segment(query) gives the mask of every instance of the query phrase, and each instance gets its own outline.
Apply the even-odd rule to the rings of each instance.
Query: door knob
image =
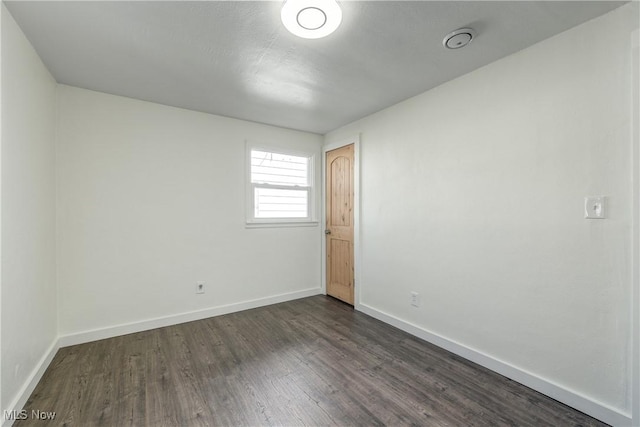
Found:
[[[331,234],[331,230],[327,229],[325,231],[326,236],[327,235]]]

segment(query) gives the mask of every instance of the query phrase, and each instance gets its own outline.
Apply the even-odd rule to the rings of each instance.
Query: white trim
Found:
[[[251,229],[256,228],[267,228],[290,227],[317,227],[320,223],[317,221],[309,221],[289,222],[285,222],[280,221],[276,222],[249,222],[245,223],[245,228]]]
[[[320,288],[305,289],[307,290],[298,291],[267,297],[224,305],[196,311],[189,312],[136,322],[80,332],[62,336],[59,339],[59,346],[64,347],[144,331],[212,317],[260,307],[317,295],[322,293]]]
[[[18,393],[17,395],[7,408],[3,408],[2,419],[2,427],[7,427],[12,425],[15,420],[8,420],[4,418],[4,410],[11,411],[20,411],[26,404],[29,398],[60,347],[59,343],[59,339],[56,338],[49,347],[43,356],[37,364]]]
[[[632,322],[631,349],[630,353],[631,361],[631,396],[632,425],[640,426],[640,193],[640,56],[640,29],[636,29],[631,36],[631,64],[632,103],[631,107],[632,119],[631,141],[633,154],[632,159],[632,269],[632,287],[631,298]],[[640,15],[640,7],[636,7],[638,15]]]
[[[524,385],[613,426],[626,426],[631,425],[631,416],[621,412],[605,404],[596,401],[581,394],[500,360],[434,333],[365,304],[359,304],[359,311],[364,313],[444,349]]]
[[[360,236],[361,204],[360,179],[360,134],[356,134],[348,138],[337,141],[328,142],[323,146],[321,163],[322,171],[321,175],[322,179],[321,192],[321,234],[321,285],[323,293],[326,294],[326,240],[324,236],[324,230],[326,226],[326,152],[349,145],[354,143],[354,308],[358,309],[360,302],[360,290],[362,286],[361,261],[361,240]]]

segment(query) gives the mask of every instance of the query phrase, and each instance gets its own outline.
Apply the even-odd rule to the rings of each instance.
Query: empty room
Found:
[[[3,426],[400,426],[640,426],[640,1],[51,1],[3,1],[0,10],[0,159],[0,401]]]

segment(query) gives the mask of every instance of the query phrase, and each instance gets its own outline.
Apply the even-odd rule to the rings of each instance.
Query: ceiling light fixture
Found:
[[[476,36],[476,32],[471,28],[460,28],[446,35],[443,41],[443,46],[449,49],[458,49],[463,47],[469,44]]]
[[[334,32],[340,25],[342,18],[342,12],[340,7],[335,0],[287,0],[283,6],[281,13],[281,18],[284,25],[290,32],[299,37],[310,39],[315,39],[324,37]]]

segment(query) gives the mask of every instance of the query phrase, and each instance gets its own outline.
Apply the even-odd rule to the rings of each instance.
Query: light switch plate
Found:
[[[606,212],[606,196],[590,196],[585,198],[585,219],[604,219]]]

